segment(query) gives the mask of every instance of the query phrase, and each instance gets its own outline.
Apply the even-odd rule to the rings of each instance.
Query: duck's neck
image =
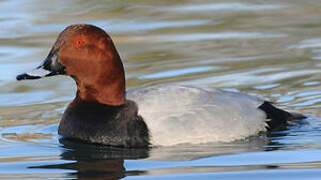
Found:
[[[99,102],[97,103],[113,106],[119,106],[124,104],[125,102],[125,79],[119,79],[116,81],[112,82],[108,81],[110,79],[106,78],[105,77],[106,81],[102,81],[91,84],[90,85],[85,83],[80,82],[76,80],[77,86],[77,94],[76,98],[78,101]]]

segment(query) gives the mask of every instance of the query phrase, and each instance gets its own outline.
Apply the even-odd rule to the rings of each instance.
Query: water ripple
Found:
[[[180,11],[226,11],[252,11],[271,10],[277,10],[286,7],[285,5],[275,4],[258,4],[244,3],[236,2],[233,2],[229,3],[213,3],[201,4],[197,4],[181,6],[176,7],[171,9],[171,10]]]

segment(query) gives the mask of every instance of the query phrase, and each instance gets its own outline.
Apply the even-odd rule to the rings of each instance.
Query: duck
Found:
[[[59,34],[57,39],[47,56],[40,65],[30,72],[20,74],[16,77],[17,81],[36,79],[58,75],[66,75],[70,77],[76,82],[77,88],[76,96],[68,106],[62,116],[58,129],[58,133],[63,138],[74,139],[89,143],[128,148],[141,148],[157,146],[170,146],[182,144],[199,144],[213,142],[229,142],[246,138],[264,132],[268,132],[283,127],[292,121],[307,118],[303,115],[289,112],[275,107],[273,103],[257,97],[238,92],[233,92],[221,89],[176,85],[160,85],[142,89],[126,91],[125,82],[125,70],[119,54],[110,36],[102,29],[96,26],[88,24],[75,24],[67,27]]]

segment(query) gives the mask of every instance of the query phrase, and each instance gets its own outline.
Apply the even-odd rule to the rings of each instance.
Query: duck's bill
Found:
[[[49,53],[49,54],[42,64],[35,69],[29,72],[21,74],[16,77],[17,80],[40,79],[39,78],[52,76],[61,74],[65,74],[65,68],[59,61],[58,56],[58,52],[53,52],[55,53]]]
[[[29,72],[24,73],[17,76],[16,79],[19,80],[35,79],[39,79],[39,78],[51,76],[55,75],[55,74],[47,70],[43,69],[43,67],[39,66],[39,67]]]

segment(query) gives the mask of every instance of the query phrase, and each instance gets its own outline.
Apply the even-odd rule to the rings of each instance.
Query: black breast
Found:
[[[138,108],[135,102],[128,100],[126,100],[125,104],[121,106],[110,106],[93,102],[87,102],[76,100],[74,100],[68,107],[64,114],[60,123],[58,133],[68,138],[76,138],[91,143],[96,143],[114,146],[129,147],[149,147],[149,134],[147,126],[142,117],[138,115]]]

